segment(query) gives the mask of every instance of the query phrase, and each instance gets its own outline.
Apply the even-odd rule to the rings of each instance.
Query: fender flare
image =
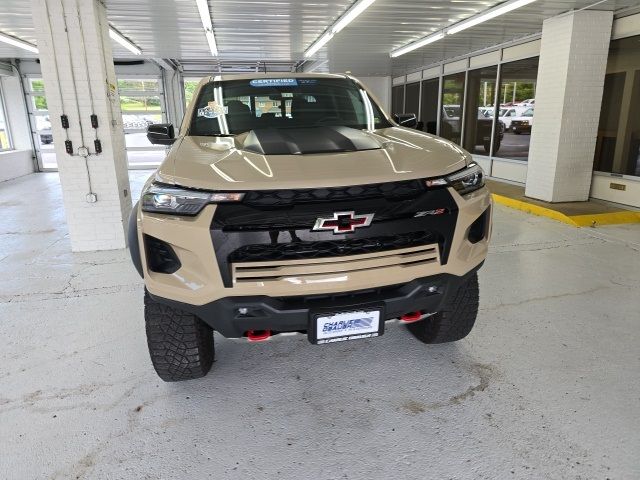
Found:
[[[137,222],[138,202],[136,202],[129,217],[128,226],[128,244],[129,250],[134,267],[142,278],[144,278],[142,263],[142,259],[140,250],[139,239],[137,229]]]

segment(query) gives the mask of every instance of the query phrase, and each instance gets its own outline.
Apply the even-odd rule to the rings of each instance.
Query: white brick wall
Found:
[[[613,17],[610,11],[581,11],[545,20],[543,24],[542,39],[536,94],[536,103],[533,129],[531,139],[526,187],[527,196],[551,202],[587,201],[589,194],[595,145]]]
[[[32,0],[33,16],[52,127],[55,143],[66,215],[73,251],[86,251],[124,248],[126,244],[126,225],[131,209],[131,205],[125,148],[117,89],[111,92],[108,86],[116,84],[105,6],[95,0],[64,0],[60,1]],[[83,157],[67,155],[63,141],[69,136],[76,153],[83,144],[93,153],[96,133],[89,123],[92,112],[97,115],[99,123],[97,134],[102,144],[103,154],[88,157],[88,165],[92,188],[98,199],[97,203],[88,203],[85,199],[90,187]],[[59,120],[63,107],[71,126],[66,132],[61,126]],[[82,44],[83,40],[86,51],[86,66]],[[78,120],[82,121],[82,134]],[[76,84],[74,89],[73,76]]]

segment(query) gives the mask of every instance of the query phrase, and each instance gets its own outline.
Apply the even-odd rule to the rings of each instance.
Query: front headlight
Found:
[[[149,188],[142,193],[142,210],[146,212],[172,214],[188,216],[196,216],[208,203],[233,202],[237,202],[242,200],[244,193],[234,192],[213,192],[193,190],[172,186],[157,184],[151,184]]]
[[[467,167],[462,170],[442,178],[430,179],[426,180],[427,187],[446,186],[451,186],[461,195],[465,195],[481,188],[484,186],[484,174],[482,169],[477,163],[470,163]]]

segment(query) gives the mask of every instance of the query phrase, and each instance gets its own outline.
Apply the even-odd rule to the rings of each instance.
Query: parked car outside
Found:
[[[515,104],[516,106],[531,107],[535,106],[535,99],[527,99],[520,102],[519,102]]]
[[[532,126],[533,124],[534,108],[529,108],[519,116],[513,117],[511,120],[511,131],[516,134],[527,133],[531,133]]]
[[[39,121],[35,124],[39,135],[41,144],[48,145],[53,143],[52,128],[50,119],[49,115],[44,117],[38,117]]]
[[[499,114],[499,120],[503,122],[506,130],[510,130],[511,124],[512,119],[522,114],[527,108],[521,107],[511,106],[513,107],[505,107],[500,109]]]
[[[154,123],[153,117],[148,115],[132,114],[122,114],[123,126],[124,130],[137,130],[146,131],[146,128]]]
[[[461,133],[461,116],[462,110],[459,105],[442,105],[442,122],[440,128],[440,135],[453,141],[459,144]]]

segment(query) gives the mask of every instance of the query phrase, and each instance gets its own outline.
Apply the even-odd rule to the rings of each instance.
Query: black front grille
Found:
[[[371,198],[401,199],[416,197],[424,192],[425,188],[420,180],[404,181],[365,185],[308,189],[284,190],[263,190],[247,192],[243,204],[255,207],[284,207],[297,204],[330,202],[366,199]]]
[[[429,232],[422,231],[402,234],[338,240],[314,241],[298,241],[287,243],[274,243],[247,245],[238,248],[229,255],[228,262],[232,263],[239,262],[291,260],[344,256],[373,253],[432,244],[438,241],[437,237]]]
[[[423,181],[416,180],[364,186],[287,191],[280,190],[276,197],[286,196],[288,204],[274,204],[274,192],[257,191],[247,192],[244,202],[218,205],[211,225],[211,236],[224,287],[233,287],[230,264],[239,262],[292,260],[364,254],[438,243],[441,263],[446,264],[457,218],[457,205],[447,188],[423,188]],[[352,211],[356,214],[375,214],[370,226],[356,229],[353,233],[336,234],[332,231],[314,231],[314,225],[318,218],[331,218],[335,213]],[[441,209],[441,214],[428,214]],[[367,194],[377,198],[366,198]]]

